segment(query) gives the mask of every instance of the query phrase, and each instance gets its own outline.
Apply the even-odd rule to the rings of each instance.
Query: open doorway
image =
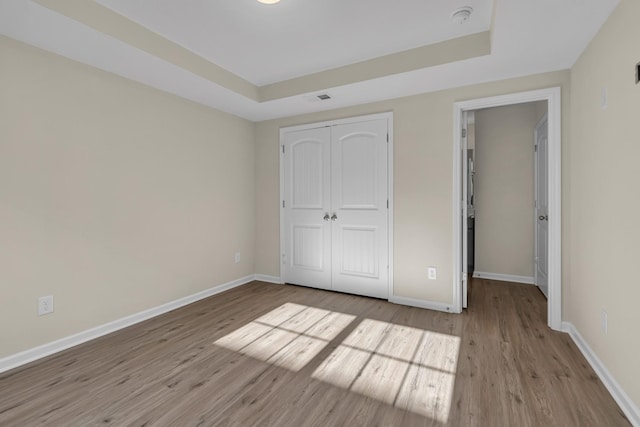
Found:
[[[546,116],[547,130],[545,140],[545,149],[543,155],[547,166],[542,175],[542,179],[536,181],[546,192],[547,201],[544,214],[538,215],[539,207],[535,204],[533,175],[529,179],[529,206],[525,205],[518,207],[529,212],[513,216],[523,224],[528,221],[531,226],[518,246],[528,248],[519,255],[521,260],[529,256],[528,263],[518,266],[522,270],[504,270],[502,280],[533,282],[536,269],[535,247],[532,241],[539,231],[536,218],[543,217],[547,237],[546,244],[547,251],[542,256],[547,279],[548,310],[548,325],[555,330],[561,330],[561,251],[560,180],[561,173],[560,156],[561,121],[560,110],[560,88],[551,88],[537,91],[459,102],[454,105],[454,166],[454,304],[459,311],[466,307],[467,299],[468,275],[471,270],[477,269],[477,251],[470,251],[469,243],[476,245],[479,236],[472,234],[472,229],[479,226],[476,216],[478,207],[477,180],[468,179],[476,174],[468,174],[470,168],[477,173],[477,164],[476,151],[470,158],[469,145],[469,125],[473,128],[477,126],[478,115],[469,113],[490,108],[533,103],[539,101],[546,102]],[[506,185],[514,185],[512,193],[523,198],[512,177],[506,177]],[[545,116],[540,104],[531,104],[530,110],[539,116]],[[540,122],[540,117],[536,117],[528,130],[532,141],[536,122]],[[491,222],[499,218],[491,218],[491,214],[488,210],[484,218]],[[535,158],[531,152],[530,162],[534,163]],[[476,141],[472,141],[472,149],[476,149]],[[513,164],[506,164],[517,171]],[[530,165],[530,172],[533,172],[534,165]],[[528,239],[532,244],[526,245]]]
[[[545,188],[546,174],[546,163],[538,160],[538,154],[545,159],[547,150],[545,145],[547,106],[546,100],[487,108],[467,112],[467,271],[470,278],[480,278],[536,285],[547,297],[546,264],[546,247],[548,242],[544,218],[546,214],[546,192],[536,190]],[[543,219],[538,221],[537,210]]]

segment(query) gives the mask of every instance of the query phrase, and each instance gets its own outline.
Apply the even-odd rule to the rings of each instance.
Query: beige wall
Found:
[[[557,72],[460,88],[320,113],[256,123],[256,273],[279,276],[279,128],[288,126],[386,111],[394,111],[394,188],[395,198],[394,221],[394,278],[396,295],[447,304],[452,304],[453,247],[452,208],[453,102],[555,86],[562,86],[564,95],[568,94],[569,72]],[[438,266],[438,280],[427,280],[428,266]],[[565,99],[562,112],[568,117],[568,103]],[[563,138],[568,138],[568,125],[563,132]]]
[[[178,98],[116,76],[22,44],[0,36],[0,250],[0,358],[253,273],[254,233],[254,124]],[[55,298],[55,314],[40,317],[36,316],[36,298],[52,294]],[[242,262],[234,264],[234,251],[242,252]]]
[[[572,322],[636,404],[640,404],[640,348],[634,328],[640,323],[640,291],[633,268],[639,256],[640,229],[633,214],[640,208],[635,185],[640,155],[636,122],[640,104],[640,87],[632,81],[638,53],[640,2],[623,0],[570,73],[557,72],[477,85],[337,110],[253,124],[60,57],[0,37],[0,243],[0,358],[252,273],[279,276],[279,165],[278,135],[280,127],[385,111],[395,112],[395,283],[397,295],[450,304],[452,296],[452,104],[457,101],[555,86],[563,87],[563,319]],[[50,294],[56,297],[56,312],[50,316],[36,317],[36,297]],[[438,281],[426,281],[426,268],[432,265],[439,267]],[[601,310],[608,311],[608,335],[600,331]],[[608,88],[608,108],[600,109],[601,89]],[[240,249],[243,261],[235,265],[232,253]]]
[[[479,110],[475,112],[475,193],[474,197],[476,218],[475,225],[475,271],[496,274],[533,277],[534,269],[534,130],[538,120],[539,103],[546,108],[546,101]]]
[[[535,103],[535,107],[536,111],[535,113],[536,117],[536,124],[539,122],[548,111],[548,105],[547,101],[541,101]]]
[[[635,66],[640,60],[640,26],[636,23],[640,13],[640,3],[636,0],[623,0],[573,68],[571,74],[572,138],[566,149],[568,166],[565,170],[565,225],[568,236],[562,244],[566,250],[564,260],[566,295],[571,301],[566,316],[575,326],[631,398],[640,406],[640,342],[637,329],[640,324],[640,286],[635,268],[640,260],[640,225],[636,214],[640,209],[638,193],[638,179],[640,152],[639,120],[640,114],[640,85],[635,84]],[[601,331],[601,310],[608,312],[608,335]],[[601,109],[602,88],[608,89],[608,108]]]
[[[252,273],[279,276],[279,127],[393,110],[395,116],[395,283],[397,295],[450,304],[452,296],[452,104],[457,101],[561,85],[563,93],[563,319],[572,322],[636,404],[640,403],[639,345],[634,329],[640,322],[640,290],[632,268],[639,257],[640,228],[633,213],[640,208],[635,185],[640,155],[636,124],[640,103],[640,87],[633,82],[634,66],[640,59],[636,45],[640,31],[633,19],[640,15],[640,2],[624,0],[570,72],[557,72],[477,85],[337,110],[254,124],[7,39],[0,36],[0,255],[0,358]],[[36,297],[50,294],[56,297],[56,313],[37,318]],[[438,281],[426,281],[426,268],[432,265],[439,267]],[[601,310],[608,311],[608,335],[600,329]],[[608,89],[608,108],[600,108],[601,89]],[[234,264],[232,253],[242,251],[242,263]]]

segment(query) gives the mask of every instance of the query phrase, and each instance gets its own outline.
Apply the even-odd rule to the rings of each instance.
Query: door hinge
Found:
[[[286,146],[282,145],[282,152],[284,155],[285,151],[285,147]]]
[[[389,141],[389,134],[388,132],[386,138],[388,144]]]
[[[534,146],[534,152],[537,152],[537,149],[538,147],[536,143]]]
[[[464,139],[467,135],[467,129],[464,129],[464,127],[461,131],[461,135]]]
[[[387,198],[387,204],[386,202],[387,206],[387,209],[389,209],[389,201]]]
[[[282,207],[285,208],[285,200],[283,200],[282,203]]]

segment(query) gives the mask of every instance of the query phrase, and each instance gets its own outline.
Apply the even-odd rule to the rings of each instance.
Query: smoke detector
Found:
[[[462,24],[469,20],[473,11],[473,8],[468,6],[467,6],[459,8],[452,13],[451,18],[455,24]]]

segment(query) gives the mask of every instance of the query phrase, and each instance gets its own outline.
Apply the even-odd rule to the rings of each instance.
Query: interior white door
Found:
[[[535,140],[535,194],[536,199],[535,208],[535,222],[536,226],[535,235],[535,263],[534,280],[536,285],[548,298],[548,240],[549,230],[548,223],[549,219],[548,215],[549,211],[548,206],[548,130],[547,117],[546,114],[536,126],[534,134]]]
[[[461,223],[461,230],[462,246],[461,261],[462,269],[461,273],[462,299],[462,308],[468,308],[468,218],[468,172],[468,139],[467,135],[468,129],[468,112],[464,111],[462,114],[462,124],[461,149],[460,153],[462,170],[461,173],[461,193],[462,197],[461,204],[461,214],[462,218]]]
[[[331,290],[331,223],[329,218],[330,200],[330,150],[331,132],[329,127],[320,128],[286,133],[283,138],[284,188],[283,212],[284,216],[284,241],[285,247],[283,251],[284,282]]]
[[[388,299],[389,294],[388,175],[388,119],[379,119],[283,133],[283,142],[283,280],[288,283]]]
[[[388,182],[387,149],[388,127],[387,120],[376,120],[367,122],[339,125],[332,127],[331,159],[332,179],[331,205],[332,249],[332,284],[333,290],[388,299]]]

